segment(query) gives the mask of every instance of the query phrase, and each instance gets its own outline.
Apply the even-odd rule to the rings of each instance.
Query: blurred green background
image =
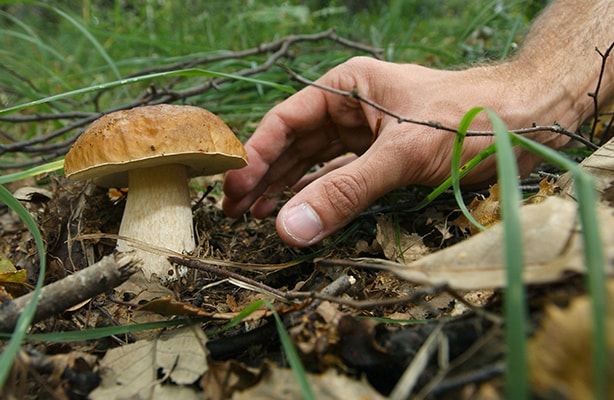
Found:
[[[262,66],[271,53],[244,55],[236,53],[289,36],[321,32],[333,28],[340,37],[380,49],[382,59],[398,62],[413,62],[440,68],[452,68],[504,58],[511,54],[526,33],[530,21],[544,5],[544,0],[387,0],[302,0],[285,1],[273,0],[211,0],[207,1],[145,0],[86,0],[81,2],[65,1],[17,2],[0,0],[0,108],[6,108],[55,95],[98,85],[151,71],[193,67],[233,74],[243,70]],[[75,96],[24,109],[0,118],[0,145],[35,139],[53,133],[54,137],[70,141],[74,134],[70,124],[81,127],[76,116],[57,115],[69,113],[98,113],[127,106],[142,98],[146,90],[185,90],[205,84],[211,77],[168,77]],[[243,135],[248,135],[265,111],[289,94],[268,86],[232,80],[214,88],[185,98],[185,102],[205,107],[218,114]],[[314,79],[348,58],[365,52],[328,40],[299,42],[291,46],[279,62],[304,76]],[[300,90],[301,85],[292,82],[281,67],[273,65],[252,76],[267,82],[290,85]],[[24,159],[43,152],[45,148],[37,151],[2,151],[10,158]],[[17,118],[35,113],[50,116],[34,121]],[[68,146],[66,142],[58,145],[51,158],[60,154]],[[217,60],[211,60],[211,56],[222,56]]]

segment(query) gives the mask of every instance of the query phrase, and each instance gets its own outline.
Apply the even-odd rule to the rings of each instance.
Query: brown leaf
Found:
[[[245,366],[233,360],[227,361],[213,361],[210,366],[207,372],[203,377],[200,382],[204,392],[203,398],[214,400],[223,400],[232,398],[233,393],[246,389],[254,385],[261,378],[262,370]],[[269,364],[265,364],[265,370]]]
[[[382,248],[387,259],[402,262],[407,262],[416,260],[431,252],[424,244],[421,237],[415,233],[410,234],[404,230],[396,226],[393,220],[390,216],[383,215],[377,217],[377,229],[376,240]]]
[[[316,399],[343,400],[350,399],[373,400],[383,399],[383,397],[370,386],[366,381],[356,380],[340,374],[333,369],[329,369],[325,374],[308,374],[307,377],[312,390]],[[293,372],[289,369],[272,366],[265,374],[260,383],[242,392],[235,393],[232,399],[239,400],[245,400],[294,399],[298,399],[302,398],[302,394]]]
[[[207,339],[203,331],[195,325],[162,332],[159,338],[151,340],[141,340],[124,346],[109,350],[101,362],[102,374],[102,384],[89,395],[91,399],[124,398],[165,398],[158,392],[168,390],[162,387],[162,382],[157,375],[160,370],[165,380],[169,379],[179,386],[190,386],[202,376],[207,369],[207,352],[206,343]]]
[[[488,227],[500,221],[500,204],[499,189],[497,184],[495,184],[489,188],[489,196],[483,199],[474,198],[467,208],[475,220],[484,227]],[[481,232],[481,229],[477,227],[470,222],[465,215],[460,215],[453,223],[457,225],[462,231],[467,232],[473,235]]]
[[[524,201],[524,204],[536,204],[543,201],[547,198],[556,194],[560,190],[554,179],[545,178],[540,181],[539,186],[538,192]]]
[[[529,341],[528,352],[532,386],[535,391],[546,398],[573,399],[588,399],[595,398],[592,391],[593,387],[592,348],[592,334],[591,301],[589,297],[584,295],[572,300],[568,307],[562,309],[555,306],[549,306],[539,329]],[[614,397],[614,334],[614,311],[613,307],[608,307],[608,314],[606,319],[608,335],[607,340],[609,359],[609,398]],[[608,280],[607,285],[609,304],[614,304],[614,280]]]
[[[455,245],[422,258],[406,265],[375,259],[361,259],[385,270],[391,271],[399,277],[415,283],[438,286],[444,284],[456,289],[482,289],[503,287],[506,281],[503,260],[503,226],[498,224],[477,235]],[[545,202],[524,206],[521,210],[521,224],[523,228],[523,241],[525,261],[524,278],[526,283],[543,283],[557,281],[572,271],[581,273],[585,271],[581,231],[577,224],[577,203],[550,196]],[[614,216],[610,208],[599,208],[597,212],[601,230],[602,244],[608,260],[614,259]]]
[[[602,200],[604,196],[604,192],[614,184],[614,137],[579,164],[582,169],[591,174],[594,179],[596,189]],[[561,196],[565,198],[577,199],[572,174],[568,172],[560,177],[556,184],[561,188]]]

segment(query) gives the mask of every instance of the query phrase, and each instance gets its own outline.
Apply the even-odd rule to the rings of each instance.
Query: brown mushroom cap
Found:
[[[161,104],[163,105],[146,106],[110,113],[96,120],[75,142],[65,158],[64,169],[66,177],[75,180],[83,180],[92,179],[97,185],[105,187],[125,187],[128,183],[128,171],[132,169],[157,166],[168,164],[181,164],[186,166],[189,177],[212,175],[247,165],[247,155],[240,141],[221,119],[207,110],[195,106]]]

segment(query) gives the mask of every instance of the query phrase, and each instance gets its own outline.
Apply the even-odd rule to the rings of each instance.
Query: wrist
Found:
[[[579,81],[563,76],[556,76],[549,67],[540,68],[539,66],[516,59],[502,64],[470,69],[468,72],[484,82],[479,89],[492,94],[491,104],[486,105],[491,108],[503,119],[507,126],[511,130],[540,126],[549,127],[558,125],[569,131],[576,131],[584,121],[591,116],[593,108],[592,98],[588,94],[597,80],[586,79]],[[558,148],[569,142],[569,137],[546,130],[528,135],[528,137],[554,148]]]

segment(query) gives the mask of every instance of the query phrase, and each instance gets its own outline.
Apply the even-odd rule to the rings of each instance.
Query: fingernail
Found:
[[[300,203],[300,204],[289,209],[282,214],[282,226],[286,233],[298,242],[300,242],[306,245],[311,243],[323,230],[322,222],[319,217],[307,203]]]

